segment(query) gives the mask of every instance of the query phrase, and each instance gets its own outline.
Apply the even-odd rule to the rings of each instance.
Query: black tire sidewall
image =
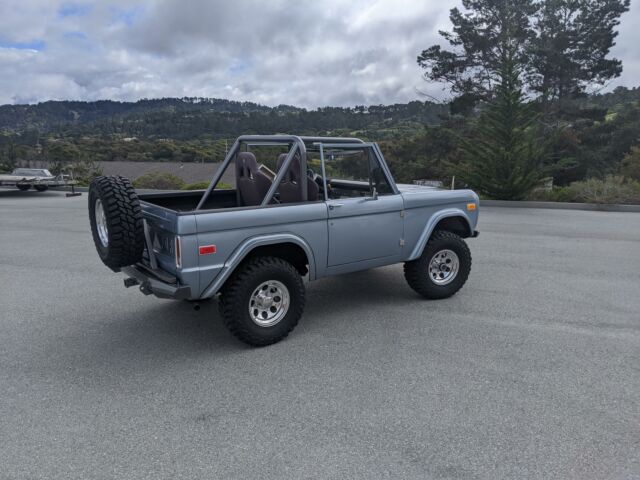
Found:
[[[467,279],[470,272],[471,265],[467,260],[468,254],[468,250],[462,239],[457,240],[450,238],[438,238],[432,244],[428,245],[423,254],[423,266],[425,275],[434,291],[440,291],[445,295],[449,295],[456,292],[463,286]],[[455,278],[450,283],[443,285],[436,284],[432,279],[429,273],[429,267],[431,260],[436,253],[443,250],[451,250],[458,256],[459,264],[459,268]]]
[[[95,204],[98,199],[104,204],[105,200],[99,187],[90,189],[89,194],[89,215],[92,234],[96,249],[102,261],[106,262],[109,256],[109,246],[103,246],[102,241],[101,241],[97,232],[97,225],[95,215]],[[109,240],[109,244],[111,244],[111,231],[110,218],[106,217]]]
[[[456,234],[446,231],[435,231],[419,258],[410,262],[405,263],[404,271],[406,279],[411,288],[426,298],[431,299],[443,299],[454,295],[465,283],[468,278],[471,268],[471,254],[466,242]],[[454,280],[444,285],[439,285],[433,282],[429,273],[429,265],[431,260],[436,253],[445,249],[452,250],[458,256],[459,264],[459,270]]]
[[[222,307],[221,312],[227,326],[235,336],[247,343],[257,346],[272,344],[287,336],[290,331],[296,326],[302,314],[305,302],[305,289],[301,278],[294,267],[280,259],[268,257],[249,263],[230,279],[230,285],[222,293]],[[267,327],[260,326],[253,321],[249,313],[249,304],[251,296],[258,286],[269,280],[276,280],[284,284],[288,291],[290,302],[287,313],[277,324]]]
[[[281,336],[287,332],[292,321],[299,306],[299,297],[296,293],[297,287],[288,272],[272,268],[271,269],[263,271],[254,277],[252,282],[244,287],[242,291],[242,295],[244,314],[244,320],[247,324],[247,329],[256,335]],[[276,325],[265,327],[256,324],[251,318],[248,310],[250,298],[257,287],[263,283],[271,280],[275,280],[284,284],[288,291],[289,295],[289,307],[287,313]]]
[[[144,247],[144,237],[142,212],[137,195],[127,178],[116,176],[114,177],[98,177],[92,181],[89,189],[88,202],[89,216],[93,240],[99,256],[103,263],[112,270],[117,272],[123,267],[135,264],[141,260]],[[108,245],[103,245],[98,234],[95,213],[95,207],[97,200],[101,200],[104,211],[107,229]]]

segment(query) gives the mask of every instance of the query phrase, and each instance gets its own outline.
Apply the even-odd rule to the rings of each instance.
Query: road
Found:
[[[57,192],[27,193],[0,191],[0,317],[0,479],[99,479],[103,478],[240,479],[332,478],[337,479],[640,479],[640,214],[528,209],[483,208],[478,238],[469,240],[474,259],[470,281],[453,299],[431,302],[420,299],[405,284],[400,265],[309,283],[307,307],[301,323],[285,342],[254,350],[234,340],[222,327],[214,301],[195,312],[188,303],[160,300],[123,287],[121,275],[112,273],[98,261],[89,231],[85,196],[70,199]]]

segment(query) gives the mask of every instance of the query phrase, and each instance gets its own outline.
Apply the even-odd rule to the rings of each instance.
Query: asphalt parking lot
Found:
[[[497,208],[481,208],[480,237],[469,241],[474,262],[469,282],[455,298],[434,302],[419,299],[405,283],[400,265],[309,283],[307,309],[299,326],[286,341],[267,348],[250,349],[232,338],[220,323],[215,303],[206,303],[198,313],[187,303],[159,300],[122,287],[122,276],[103,267],[95,252],[88,226],[85,197],[65,198],[63,193],[0,192],[0,479],[172,478],[243,479],[329,478],[338,479],[561,479],[640,479],[640,213]]]

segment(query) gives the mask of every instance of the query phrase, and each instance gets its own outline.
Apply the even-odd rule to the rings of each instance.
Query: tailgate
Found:
[[[151,261],[149,249],[152,249],[155,259],[159,268],[173,275],[178,276],[176,249],[177,238],[179,233],[179,214],[176,212],[141,201],[145,226],[146,246],[143,255],[143,264],[150,267]]]

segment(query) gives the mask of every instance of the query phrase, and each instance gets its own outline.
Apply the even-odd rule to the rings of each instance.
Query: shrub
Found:
[[[211,182],[196,182],[194,183],[186,184],[181,187],[182,190],[202,190],[207,189],[210,183]]]
[[[623,177],[619,176],[608,176],[603,180],[592,178],[584,181],[574,182],[568,187],[572,194],[574,201],[581,202],[606,204],[604,203],[617,204],[640,204],[640,182],[633,180],[627,180]]]
[[[550,190],[534,190],[531,194],[527,196],[527,200],[539,201],[562,202],[574,202],[571,191],[570,192],[569,187],[555,186]]]
[[[134,187],[145,189],[172,190],[181,189],[185,183],[182,179],[172,174],[163,172],[153,172],[141,176],[134,180],[133,183]]]
[[[532,193],[528,199],[532,200],[566,202],[609,204],[640,204],[640,182],[632,179],[626,179],[620,176],[608,176],[604,180],[593,178],[583,181],[574,182],[566,187],[556,187],[549,191],[537,191]]]
[[[208,188],[210,182],[196,182],[194,183],[186,184],[180,188],[183,190],[204,190]],[[221,189],[234,189],[231,185],[220,181],[216,187],[216,190]]]
[[[73,175],[73,179],[77,181],[80,186],[88,186],[94,178],[103,174],[102,170],[99,164],[90,160],[81,160],[68,165],[63,168],[63,173]]]
[[[621,168],[621,172],[625,177],[630,178],[634,180],[640,181],[640,146],[633,146],[630,152],[626,154],[622,162]]]

